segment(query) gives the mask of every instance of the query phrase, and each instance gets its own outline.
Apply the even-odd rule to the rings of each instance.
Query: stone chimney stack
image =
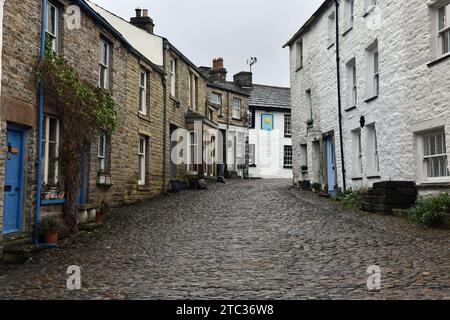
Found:
[[[244,72],[240,72],[235,75],[234,75],[233,79],[235,83],[236,84],[241,87],[246,88],[250,88],[253,86],[252,79],[252,72],[248,72],[242,71]]]
[[[224,62],[223,58],[218,58],[213,60],[213,66],[210,72],[210,81],[217,82],[225,83],[226,81],[227,70],[224,67]]]
[[[154,33],[154,26],[153,20],[149,17],[149,13],[148,9],[143,9],[142,11],[139,7],[135,10],[136,12],[136,16],[130,19],[130,23],[139,28],[140,28],[149,33],[152,34]]]

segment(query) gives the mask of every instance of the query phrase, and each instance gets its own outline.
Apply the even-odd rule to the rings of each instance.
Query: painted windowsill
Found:
[[[351,106],[353,107],[350,107],[344,110],[345,112],[349,112],[357,109],[357,107],[355,106]]]
[[[331,43],[333,44],[329,44],[327,48],[327,50],[329,50],[336,45],[334,44],[336,43]]]
[[[363,177],[361,176],[355,176],[357,177],[352,177],[351,180],[356,181],[363,180]]]
[[[141,113],[143,112],[138,112],[138,117],[143,120],[149,122],[151,122],[150,117],[148,113],[147,114]]]
[[[432,67],[444,61],[445,61],[450,58],[450,53],[447,53],[447,54],[440,57],[435,60],[428,63],[427,64],[428,67]]]
[[[376,95],[372,97],[365,100],[363,101],[366,103],[372,102],[373,101],[377,99],[378,97],[378,95]]]
[[[282,168],[287,169],[293,169],[293,166],[286,166],[286,165]]]
[[[367,17],[373,10],[374,12],[374,10],[376,6],[374,5],[370,5],[370,6],[366,8],[365,13],[364,12],[363,17]]]
[[[350,33],[351,30],[353,30],[353,26],[349,27],[348,29],[342,33],[342,35],[343,37],[347,35],[349,33]]]
[[[41,200],[41,205],[45,206],[50,205],[54,205],[63,204],[65,203],[65,199],[48,199],[46,200]]]
[[[301,66],[296,68],[296,72],[298,72],[303,69],[303,65]]]
[[[381,179],[381,176],[377,174],[372,174],[374,175],[367,176],[367,179]]]

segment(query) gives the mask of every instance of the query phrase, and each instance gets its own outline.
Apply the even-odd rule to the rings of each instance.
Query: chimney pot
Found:
[[[224,68],[224,59],[220,57],[221,58],[214,59],[213,62],[213,70],[225,69]]]
[[[139,8],[137,8],[135,9],[136,13],[136,17],[141,17],[141,12],[143,11]]]
[[[144,17],[148,17],[149,16],[148,13],[149,13],[148,9],[143,9],[143,15]]]

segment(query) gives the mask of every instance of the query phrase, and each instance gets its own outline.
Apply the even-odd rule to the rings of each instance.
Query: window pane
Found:
[[[49,137],[49,141],[54,142],[58,141],[57,140],[57,120],[54,118],[50,118],[50,124]]]

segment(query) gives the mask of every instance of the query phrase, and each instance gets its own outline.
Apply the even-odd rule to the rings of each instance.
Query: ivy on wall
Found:
[[[56,54],[52,49],[48,38],[45,49],[45,58],[39,62],[38,81],[43,81],[45,103],[53,108],[60,115],[62,132],[60,138],[59,161],[65,182],[65,193],[66,197],[63,209],[63,217],[68,227],[74,232],[78,232],[77,209],[77,199],[80,192],[81,178],[81,161],[80,156],[85,145],[89,145],[94,133],[101,129],[105,130],[109,136],[116,130],[118,119],[118,107],[114,100],[110,91],[106,89],[100,88],[85,80],[81,79],[74,67],[63,57]]]

